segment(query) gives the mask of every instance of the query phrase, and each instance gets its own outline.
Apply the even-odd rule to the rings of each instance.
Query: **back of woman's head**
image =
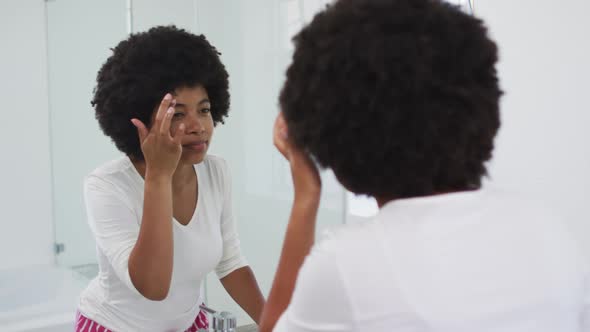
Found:
[[[499,127],[499,99],[501,95],[496,72],[497,50],[495,43],[488,38],[483,22],[442,1],[432,0],[341,0],[320,13],[294,39],[295,51],[280,98],[281,106],[292,138],[297,146],[306,150],[324,167],[331,168],[345,187],[355,193],[396,198],[428,195],[438,193],[478,188],[486,171],[485,162],[491,158],[494,137]]]

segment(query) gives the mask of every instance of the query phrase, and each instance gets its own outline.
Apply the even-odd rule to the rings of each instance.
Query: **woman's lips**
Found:
[[[183,144],[183,148],[189,150],[198,152],[202,152],[206,150],[207,144],[206,140],[202,142],[197,142],[185,144]]]

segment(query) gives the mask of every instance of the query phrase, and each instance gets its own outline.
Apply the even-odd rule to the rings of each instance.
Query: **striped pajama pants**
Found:
[[[76,319],[74,332],[115,332],[101,325],[86,317],[78,311],[76,315]],[[208,329],[209,324],[206,316],[205,312],[201,310],[195,319],[194,323],[184,332],[197,332],[198,329]],[[124,330],[119,332],[125,332]]]

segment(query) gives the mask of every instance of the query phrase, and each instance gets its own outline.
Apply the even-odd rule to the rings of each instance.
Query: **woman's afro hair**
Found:
[[[195,35],[173,26],[161,26],[152,28],[148,31],[130,35],[127,39],[122,41],[113,49],[113,53],[99,70],[93,99],[91,103],[95,107],[96,117],[103,132],[112,139],[118,149],[130,157],[143,159],[137,132],[130,119],[137,118],[150,127],[151,117],[166,93],[174,92],[176,88],[202,86],[207,90],[211,105],[211,114],[215,124],[222,122],[228,113],[230,102],[228,83],[228,74],[219,57],[220,53],[207,40],[203,35]]]
[[[412,197],[479,188],[486,171],[485,162],[491,158],[494,138],[500,125],[499,108],[500,90],[495,65],[498,59],[496,44],[487,37],[487,30],[482,21],[461,11],[458,7],[436,0],[340,0],[315,16],[311,23],[294,37],[295,50],[280,97],[280,105],[289,129],[289,134],[295,144],[309,153],[322,167],[331,168],[341,183],[353,193],[394,198]]]

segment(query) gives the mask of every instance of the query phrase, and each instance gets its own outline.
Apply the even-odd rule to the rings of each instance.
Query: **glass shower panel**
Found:
[[[99,165],[119,155],[113,144],[102,134],[94,117],[94,112],[90,104],[97,71],[110,53],[109,48],[126,36],[126,21],[125,0],[55,0],[47,2],[47,23],[51,147],[53,191],[53,217],[55,224],[55,238],[58,250],[57,261],[59,265],[73,267],[91,266],[96,262],[94,241],[87,224],[83,196],[83,180],[86,175]]]

